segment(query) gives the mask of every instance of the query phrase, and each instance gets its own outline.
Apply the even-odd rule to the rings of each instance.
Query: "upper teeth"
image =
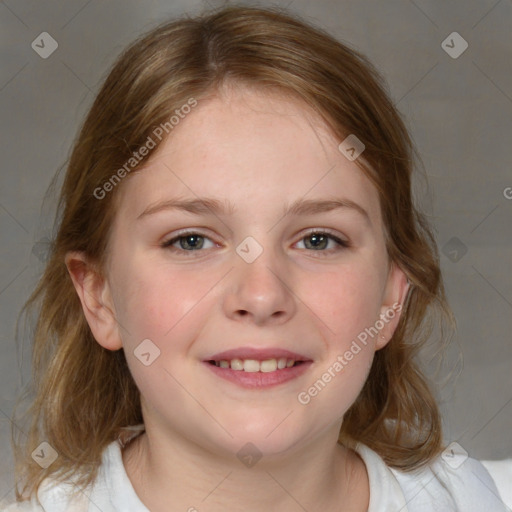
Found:
[[[275,359],[276,358],[261,361],[250,359],[240,360],[242,359],[225,360],[215,361],[215,365],[222,368],[230,368],[233,370],[243,370],[246,372],[270,372],[275,371],[278,369],[282,369],[292,367],[295,363],[294,359],[281,358]]]

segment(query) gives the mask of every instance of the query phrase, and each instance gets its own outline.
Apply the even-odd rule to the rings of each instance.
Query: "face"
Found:
[[[404,274],[388,262],[377,191],[359,168],[338,150],[339,141],[329,134],[322,121],[299,102],[242,89],[202,101],[173,131],[144,169],[124,180],[110,242],[109,265],[101,299],[110,305],[112,321],[89,322],[98,342],[111,349],[123,348],[132,374],[141,392],[145,423],[155,430],[186,439],[217,452],[234,454],[249,441],[265,454],[279,454],[317,439],[327,432],[338,432],[344,414],[357,397],[367,377],[375,351],[383,347],[396,326],[406,287]]]

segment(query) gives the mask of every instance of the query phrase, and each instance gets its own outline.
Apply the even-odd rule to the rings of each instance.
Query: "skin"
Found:
[[[307,405],[300,404],[296,396],[310,387],[350,346],[351,342],[396,303],[403,303],[409,286],[403,272],[387,260],[378,193],[357,165],[338,151],[339,140],[332,136],[321,119],[297,100],[238,86],[202,102],[176,126],[143,170],[124,180],[110,242],[109,261],[105,279],[95,273],[83,254],[69,253],[66,262],[95,339],[110,351],[124,348],[130,370],[140,390],[146,431],[122,452],[127,474],[140,498],[151,511],[188,510],[306,510],[366,511],[369,501],[367,468],[357,454],[336,443],[343,416],[363,388],[375,351],[385,347],[401,316],[397,313]],[[201,362],[216,352],[243,346],[283,348],[304,354],[314,361],[305,374],[270,390],[246,390],[218,377]],[[172,198],[195,198],[205,196],[230,201],[235,211],[224,214],[199,214],[167,209],[137,218],[149,207]],[[369,219],[350,207],[302,216],[283,215],[283,207],[299,199],[347,199],[361,205]],[[186,228],[203,235],[203,248],[186,251],[188,239],[174,242],[175,252],[161,245]],[[235,250],[247,236],[253,237],[264,250],[254,262],[246,263]],[[160,349],[160,356],[146,367],[133,353],[143,339],[149,339]],[[306,229],[329,230],[351,245],[345,249],[329,238],[315,250]],[[264,455],[252,468],[242,464],[235,454],[249,441]]]

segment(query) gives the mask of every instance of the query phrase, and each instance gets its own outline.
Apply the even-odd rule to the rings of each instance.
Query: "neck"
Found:
[[[277,457],[264,457],[251,467],[245,466],[235,457],[224,457],[210,452],[186,439],[146,431],[129,444],[123,452],[123,460],[126,471],[136,493],[147,508],[153,512],[185,511],[190,512],[237,510],[257,511],[276,510],[283,512],[295,512],[307,510],[344,511],[366,511],[369,504],[369,486],[365,465],[356,453],[338,444],[331,439],[316,442],[294,453]]]

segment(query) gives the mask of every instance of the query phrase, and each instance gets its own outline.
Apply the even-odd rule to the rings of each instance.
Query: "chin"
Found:
[[[278,421],[263,421],[260,417],[258,421],[233,424],[232,428],[227,429],[234,437],[229,439],[229,450],[237,454],[241,450],[248,444],[253,445],[255,450],[259,451],[263,455],[279,455],[284,454],[292,450],[295,445],[300,444],[305,434],[285,421],[282,423],[283,417]]]

